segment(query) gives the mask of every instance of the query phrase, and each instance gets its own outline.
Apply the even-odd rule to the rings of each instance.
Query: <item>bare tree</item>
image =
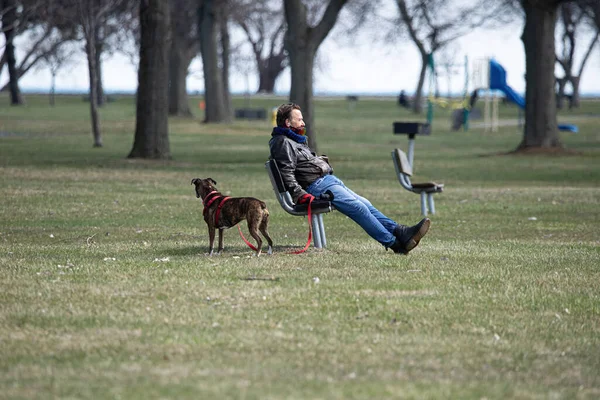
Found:
[[[565,87],[569,82],[572,87],[572,92],[569,103],[569,108],[574,107],[578,107],[580,102],[579,87],[581,76],[594,47],[597,42],[600,35],[600,31],[595,28],[591,39],[588,44],[577,71],[574,71],[575,67],[575,55],[578,33],[586,26],[585,22],[588,16],[583,5],[575,3],[564,3],[559,6],[559,22],[558,24],[561,29],[561,36],[562,51],[558,52],[556,60],[563,70],[563,76],[557,79],[558,86],[557,107],[562,108],[565,91]]]
[[[233,21],[243,30],[250,45],[258,74],[259,82],[257,92],[262,93],[273,93],[277,79],[288,65],[288,60],[284,46],[285,22],[282,9],[272,0],[257,0],[259,1],[239,2],[232,12]]]
[[[333,0],[329,1],[320,21],[314,26],[310,25],[306,5],[300,0],[284,0],[284,7],[287,25],[287,30],[285,38],[285,47],[289,55],[291,68],[291,78],[290,101],[302,106],[308,136],[309,146],[317,152],[317,137],[314,125],[313,86],[314,60],[318,49],[335,24],[339,14],[347,0]]]
[[[52,52],[44,51],[41,66],[45,66],[49,69],[51,76],[51,81],[49,95],[49,102],[50,106],[54,107],[55,103],[56,82],[56,78],[60,70],[72,63],[72,57],[74,56],[75,50],[64,43],[63,45],[54,48]]]
[[[168,128],[168,81],[164,77],[168,75],[169,61],[169,47],[171,42],[170,23],[170,9],[168,0],[142,0],[140,7],[140,60],[138,72],[138,85],[136,115],[136,128],[133,148],[127,157],[132,158],[167,159],[171,158],[170,151]]]
[[[220,14],[224,11],[226,0],[219,1],[215,0],[203,0],[198,11],[198,21],[200,36],[200,46],[203,64],[204,73],[205,105],[205,117],[204,122],[210,123],[227,122],[231,121],[231,107],[228,101],[229,93],[225,94],[226,82],[228,78],[228,72],[223,68],[228,67],[228,63],[218,65],[228,56],[222,47],[223,42],[219,41],[219,33],[223,33],[220,24],[223,18]],[[219,57],[220,49],[222,55]]]
[[[17,72],[13,75],[18,80],[58,47],[67,42],[76,39],[76,32],[64,28],[55,18],[55,9],[62,7],[58,1],[48,2],[40,0],[17,0],[17,19],[15,23],[13,42],[17,36],[26,36],[25,40],[21,40],[19,49],[22,56],[19,61],[15,60],[15,65],[13,69]],[[7,59],[7,52],[3,50],[0,59],[0,72]],[[0,90],[1,91],[9,89],[10,80]],[[0,19],[4,12],[0,10]]]
[[[420,54],[421,68],[413,102],[413,112],[422,113],[422,98],[429,59],[434,53],[456,39],[470,32],[476,27],[483,25],[489,15],[494,15],[493,11],[484,8],[479,4],[465,3],[466,6],[455,1],[441,0],[396,0],[400,13],[400,18],[407,31],[410,38],[416,46]]]
[[[70,13],[74,17],[77,24],[82,29],[85,42],[85,50],[87,58],[88,67],[90,108],[92,131],[94,141],[93,147],[103,147],[98,110],[98,94],[99,58],[97,53],[99,48],[98,43],[98,28],[102,20],[120,0],[72,0],[68,4],[71,6],[64,9],[64,13]]]

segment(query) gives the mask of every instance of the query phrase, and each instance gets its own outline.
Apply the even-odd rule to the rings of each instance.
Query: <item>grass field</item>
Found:
[[[450,133],[449,110],[436,110],[433,135],[416,139],[415,180],[445,182],[445,191],[437,196],[431,232],[408,257],[387,252],[337,211],[325,216],[328,248],[291,256],[287,251],[300,248],[307,240],[307,219],[287,215],[277,204],[265,169],[271,121],[237,121],[229,125],[206,125],[199,122],[198,97],[190,100],[198,118],[169,120],[172,160],[157,162],[125,159],[133,144],[135,113],[133,98],[123,96],[100,110],[104,148],[93,148],[88,105],[77,96],[58,98],[56,108],[49,107],[45,96],[27,96],[27,107],[11,107],[2,93],[0,111],[0,398],[21,399],[43,398],[338,399],[430,398],[477,399],[600,399],[600,101],[586,101],[580,110],[560,112],[560,122],[576,122],[581,132],[560,134],[571,155],[498,155],[516,148],[522,135],[518,127],[503,127],[495,134],[478,129]],[[397,181],[390,153],[396,147],[407,149],[407,137],[392,134],[392,121],[415,119],[397,107],[394,99],[360,99],[352,111],[343,99],[316,99],[319,152],[329,156],[337,176],[395,220],[411,225],[420,219],[419,197],[404,190]],[[269,206],[275,255],[255,258],[233,229],[225,232],[225,254],[207,258],[208,239],[201,206],[189,181],[195,177],[213,177],[225,194],[263,198]],[[272,108],[286,99],[236,98],[235,105]],[[502,105],[501,119],[517,119],[517,109]]]

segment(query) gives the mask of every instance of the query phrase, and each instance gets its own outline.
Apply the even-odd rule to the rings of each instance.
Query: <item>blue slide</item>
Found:
[[[496,61],[491,58],[490,63],[489,77],[490,75],[490,90],[498,90],[502,92],[506,95],[507,99],[523,109],[525,108],[525,99],[507,84],[506,79],[506,69]],[[578,132],[578,128],[576,125],[568,124],[559,124],[558,127],[560,131],[570,131],[576,133]]]

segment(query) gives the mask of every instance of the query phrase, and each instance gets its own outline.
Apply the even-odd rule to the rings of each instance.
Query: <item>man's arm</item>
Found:
[[[271,144],[271,157],[277,162],[285,187],[289,192],[294,202],[297,203],[298,199],[304,195],[307,194],[298,183],[295,177],[295,172],[297,161],[297,155],[292,145],[286,140],[278,140]]]

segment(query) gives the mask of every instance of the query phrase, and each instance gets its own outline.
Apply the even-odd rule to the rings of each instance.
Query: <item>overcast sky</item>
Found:
[[[418,52],[413,44],[408,41],[387,45],[372,41],[366,32],[353,42],[353,46],[345,45],[341,46],[333,31],[320,48],[319,61],[320,67],[315,72],[315,93],[331,92],[343,94],[356,93],[396,93],[402,90],[412,93],[415,89],[420,67]],[[522,24],[516,23],[499,30],[477,30],[457,41],[452,47],[457,65],[455,74],[451,78],[451,90],[455,93],[462,93],[465,85],[465,56],[469,57],[468,72],[473,79],[474,62],[491,56],[507,69],[507,83],[518,92],[524,93],[525,56],[521,40]],[[103,62],[103,80],[106,91],[134,91],[137,84],[137,72],[127,58],[116,55]],[[74,61],[75,66],[60,72],[57,78],[57,88],[63,90],[88,90],[87,62],[81,52]],[[581,80],[581,93],[600,93],[600,45],[597,44]],[[20,81],[21,89],[50,89],[50,73],[44,69],[28,72]],[[233,92],[255,91],[258,85],[255,74],[245,75],[232,71],[230,86]],[[203,81],[200,62],[197,58],[192,64],[188,84],[188,91],[203,91]],[[289,91],[290,77],[289,68],[277,79],[276,92],[285,93]],[[448,88],[447,78],[442,77],[439,82],[442,95],[446,95]],[[9,78],[5,67],[0,76],[2,85]],[[581,43],[587,45],[589,39],[581,37]],[[581,56],[575,63],[579,67]],[[470,81],[469,90],[474,88]],[[435,58],[439,64],[440,55]]]

